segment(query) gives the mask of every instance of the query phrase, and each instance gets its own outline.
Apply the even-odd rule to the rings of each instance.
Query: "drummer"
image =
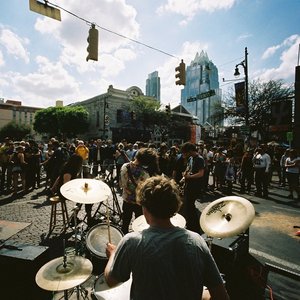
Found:
[[[109,259],[104,272],[107,283],[111,287],[128,280],[132,274],[132,282],[130,299],[173,299],[201,299],[204,285],[208,288],[212,299],[223,300],[228,300],[229,298],[216,264],[204,240],[199,234],[180,227],[175,227],[170,220],[179,210],[181,203],[178,189],[174,181],[161,176],[156,176],[147,179],[137,187],[137,201],[142,207],[143,213],[150,227],[140,232],[131,232],[123,237],[118,246],[108,243],[106,252]]]

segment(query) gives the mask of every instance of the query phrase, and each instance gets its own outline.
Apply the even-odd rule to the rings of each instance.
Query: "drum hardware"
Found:
[[[67,257],[64,253],[64,257],[59,257],[50,261],[40,268],[36,275],[35,279],[38,286],[45,290],[51,291],[55,292],[64,291],[64,295],[65,299],[69,299],[69,294],[68,290],[76,288],[77,292],[77,297],[79,297],[79,293],[86,296],[87,292],[84,288],[80,286],[83,283],[91,276],[92,272],[92,263],[87,259],[80,256],[76,256],[68,261]]]
[[[95,280],[94,287],[92,293],[92,294],[96,299],[101,300],[125,300],[130,299],[130,292],[132,280],[132,276],[127,282],[121,283],[116,286],[112,288],[108,286],[105,280],[104,274],[102,274]]]

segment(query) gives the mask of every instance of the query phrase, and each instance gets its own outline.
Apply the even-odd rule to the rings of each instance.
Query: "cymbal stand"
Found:
[[[206,240],[208,247],[211,253],[212,250],[213,238],[214,237],[208,236],[207,236]]]

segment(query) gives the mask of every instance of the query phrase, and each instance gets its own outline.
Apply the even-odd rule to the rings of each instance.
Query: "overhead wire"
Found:
[[[56,4],[52,3],[48,1],[44,1],[48,4],[50,4],[55,7],[60,9],[73,16],[81,20],[86,22],[86,23],[91,25],[93,24],[97,27],[105,31],[109,32],[118,36],[124,38],[141,45],[146,47],[164,54],[174,58],[180,59],[180,58],[174,55],[162,50],[139,41],[126,36],[122,34],[118,33],[114,31],[101,26],[82,17],[81,17],[74,13]]]

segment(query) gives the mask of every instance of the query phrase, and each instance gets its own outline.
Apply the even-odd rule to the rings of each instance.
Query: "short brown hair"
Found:
[[[137,203],[141,205],[147,209],[154,217],[164,219],[173,217],[178,211],[181,207],[182,203],[177,186],[175,181],[163,176],[155,176],[147,179],[138,186],[137,191]]]

